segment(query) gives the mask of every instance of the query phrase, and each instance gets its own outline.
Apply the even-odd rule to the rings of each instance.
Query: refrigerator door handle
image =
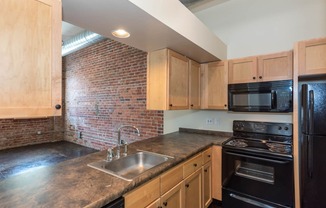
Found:
[[[307,161],[308,175],[311,179],[313,176],[313,136],[308,136],[307,141],[307,158],[308,156]]]
[[[309,130],[308,126],[309,122],[309,118],[308,105],[309,107],[308,100],[308,86],[307,84],[303,84],[302,87],[302,119],[302,132],[306,134],[308,134],[308,130]]]
[[[313,134],[314,132],[314,92],[315,91],[311,90],[309,92],[309,116],[308,114],[309,120],[309,134]]]

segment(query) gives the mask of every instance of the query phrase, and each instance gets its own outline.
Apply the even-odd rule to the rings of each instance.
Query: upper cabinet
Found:
[[[272,81],[281,80],[292,79],[293,63],[293,58],[292,51],[286,51],[288,52],[283,52],[272,54],[238,59],[234,59],[229,61],[229,84],[240,83],[257,82]]]
[[[326,74],[326,38],[318,38],[320,39],[316,39],[305,41],[299,42],[297,45],[298,59],[299,75],[307,75]]]
[[[0,38],[0,67],[2,72],[0,74],[0,118],[29,118],[53,116],[57,116],[61,115],[61,94],[62,90],[61,53],[61,1],[57,0],[27,0],[23,1],[17,0],[2,0],[0,10],[0,25],[1,29]]]
[[[152,110],[168,110],[189,109],[189,98],[188,100],[189,92],[189,75],[188,58],[182,55],[168,49],[164,49],[148,53],[147,80],[147,109]]]
[[[214,109],[227,110],[227,96],[228,74],[228,61],[218,61],[220,62],[215,62],[204,64],[202,64],[201,81],[201,109]]]
[[[201,69],[200,64],[192,60],[189,60],[189,109],[200,109],[201,103],[201,99],[200,95],[201,95],[200,89]]]

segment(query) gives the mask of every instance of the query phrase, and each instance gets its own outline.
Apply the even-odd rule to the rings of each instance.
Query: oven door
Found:
[[[290,158],[281,158],[263,154],[249,153],[247,151],[223,148],[223,162],[222,164],[223,190],[233,191],[268,202],[281,205],[285,207],[293,207],[293,195],[294,191],[293,176],[293,160]],[[238,199],[229,195],[230,196],[222,199],[224,204],[224,200],[230,200],[239,201],[239,196]],[[227,196],[223,194],[223,197],[226,197]]]

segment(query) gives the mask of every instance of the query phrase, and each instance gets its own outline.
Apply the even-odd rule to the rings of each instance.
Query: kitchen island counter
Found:
[[[66,207],[102,207],[122,195],[186,160],[196,154],[213,145],[220,145],[231,136],[231,133],[225,132],[215,132],[198,130],[180,129],[180,131],[132,143],[128,147],[128,153],[131,154],[139,150],[149,151],[174,157],[173,159],[149,170],[144,173],[130,182],[110,175],[87,166],[87,164],[97,161],[102,160],[106,158],[106,150],[63,162],[56,165],[45,167],[40,167],[25,173],[5,179],[0,182],[0,207],[24,207]]]

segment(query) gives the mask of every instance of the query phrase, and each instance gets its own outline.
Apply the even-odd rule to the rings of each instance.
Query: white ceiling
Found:
[[[208,8],[216,5],[221,4],[230,0],[179,0],[186,6],[187,6],[190,11],[194,12],[201,11]],[[62,40],[65,41],[82,32],[86,30],[85,29],[69,23],[64,21],[62,21]],[[62,0],[64,1],[66,0]]]

